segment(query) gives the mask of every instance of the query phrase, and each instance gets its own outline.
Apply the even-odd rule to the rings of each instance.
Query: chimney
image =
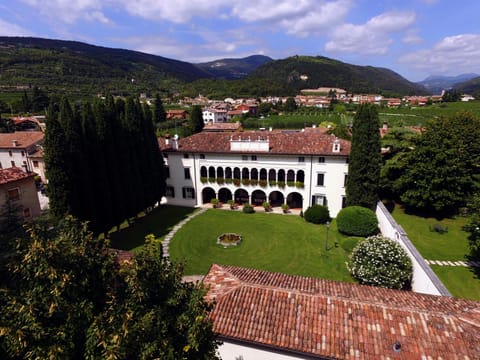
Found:
[[[18,140],[12,140],[12,145],[13,147],[17,147],[18,145]]]
[[[333,145],[332,152],[336,152],[336,153],[340,152],[341,148],[340,147],[340,142],[338,138],[336,136],[335,139],[333,143]]]
[[[172,140],[172,146],[173,150],[178,150],[178,136],[179,135],[175,134]]]

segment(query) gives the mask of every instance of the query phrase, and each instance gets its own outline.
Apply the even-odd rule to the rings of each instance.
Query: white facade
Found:
[[[4,168],[17,167],[21,168],[25,171],[31,171],[27,156],[26,148],[21,148],[15,147],[12,143],[12,147],[8,149],[0,149],[0,168]]]
[[[258,347],[249,346],[235,343],[228,341],[223,341],[222,345],[220,345],[218,349],[218,353],[222,360],[236,360],[240,359],[247,360],[300,360],[311,359],[311,357],[304,356],[298,355],[287,354],[286,352],[275,351],[270,349],[262,349]]]
[[[242,152],[236,140],[231,141],[231,148],[234,152],[217,153],[176,151],[163,151],[169,174],[167,181],[167,202],[174,205],[194,207],[209,203],[212,198],[217,198],[224,203],[231,199],[240,204],[249,203],[259,207],[267,200],[274,208],[286,203],[290,208],[306,210],[309,206],[316,204],[328,206],[331,216],[335,217],[344,205],[346,176],[348,172],[348,156],[332,154],[323,156],[310,155],[272,154],[255,150],[256,148],[263,149],[265,140],[259,140],[257,146],[252,146],[253,140]]]
[[[203,111],[202,115],[204,123],[206,124],[210,122],[215,123],[222,122],[226,122],[228,121],[227,114],[227,110],[219,109],[207,109]]]

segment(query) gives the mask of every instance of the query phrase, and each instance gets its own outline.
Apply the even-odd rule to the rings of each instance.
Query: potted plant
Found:
[[[227,201],[227,203],[230,207],[231,210],[235,210],[237,207],[234,200],[232,199],[231,199]]]
[[[263,209],[264,207],[265,212],[269,212],[272,211],[272,208],[269,202],[267,201],[266,201],[262,203]]]
[[[211,203],[214,209],[215,208],[220,208],[221,206],[220,207],[220,203],[219,199],[215,198],[213,198],[212,200],[211,198]]]
[[[289,206],[286,204],[282,204],[281,207],[284,213],[288,213],[289,211]]]

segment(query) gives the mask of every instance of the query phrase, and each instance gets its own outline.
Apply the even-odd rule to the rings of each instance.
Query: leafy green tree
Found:
[[[451,90],[445,91],[442,97],[442,102],[455,102],[460,101],[462,95],[458,90],[455,89]]]
[[[154,104],[154,108],[153,119],[154,123],[157,124],[161,122],[165,122],[166,120],[166,112],[159,94],[157,93],[155,96]]]
[[[85,351],[86,331],[93,321],[112,300],[111,292],[115,283],[114,278],[119,274],[115,269],[115,263],[107,248],[106,243],[93,237],[87,230],[86,225],[82,224],[70,217],[66,217],[59,225],[52,229],[47,224],[33,225],[29,230],[29,237],[17,241],[13,257],[9,260],[10,278],[4,291],[5,297],[1,311],[2,317],[0,328],[0,349],[5,352],[4,356],[8,358],[39,359],[82,359]]]
[[[24,112],[28,112],[31,111],[32,106],[30,98],[28,96],[27,92],[24,90],[22,94],[21,103],[20,102],[21,107],[20,111]]]
[[[367,104],[362,104],[358,108],[353,121],[352,140],[349,162],[349,172],[346,187],[347,202],[348,206],[362,206],[374,210],[378,199],[379,181],[381,165],[379,122],[378,112],[375,105]]]
[[[88,359],[107,358],[132,359],[217,359],[215,352],[217,345],[208,316],[213,306],[204,300],[205,290],[199,285],[182,282],[182,267],[174,264],[161,256],[161,245],[153,239],[153,235],[148,235],[144,251],[135,256],[129,266],[123,268],[122,277],[123,282],[115,303],[108,307],[104,313],[96,319],[89,330],[88,344],[87,355]]]
[[[217,359],[216,351],[217,344],[209,315],[213,305],[204,300],[205,290],[201,286],[182,282],[182,267],[174,264],[161,256],[161,245],[152,239],[153,235],[147,236],[145,248],[128,263],[118,263],[104,241],[95,237],[87,230],[87,226],[69,216],[52,228],[49,223],[32,225],[28,231],[29,237],[17,241],[12,257],[8,261],[8,279],[1,278],[0,319],[0,354],[2,358],[49,359]]]
[[[471,256],[476,260],[480,260],[480,192],[477,192],[473,197],[468,204],[467,209],[470,216],[469,222],[463,227],[463,230],[468,232],[469,234],[468,238],[470,243]]]
[[[49,98],[47,94],[36,86],[34,86],[32,90],[31,106],[31,110],[34,112],[38,112],[43,111],[48,108],[49,104]]]
[[[401,195],[400,199],[407,207],[421,211],[450,213],[454,212],[460,207],[465,206],[466,201],[476,190],[476,178],[480,172],[480,145],[478,141],[480,134],[480,120],[469,113],[458,113],[452,117],[435,119],[427,125],[427,129],[415,144],[415,149],[408,153],[403,162],[404,170],[394,185]]]

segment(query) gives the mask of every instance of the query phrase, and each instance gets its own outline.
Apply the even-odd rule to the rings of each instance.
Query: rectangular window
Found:
[[[246,155],[242,155],[242,161],[248,161],[248,156]]]
[[[184,168],[184,178],[187,179],[191,179],[190,170],[190,168]]]
[[[35,160],[31,163],[33,163],[33,167],[36,168],[40,167],[39,166],[39,162],[36,160]]]
[[[21,156],[24,157],[25,156],[25,152],[23,151],[21,151]]]
[[[195,197],[194,189],[191,187],[184,187],[183,186],[182,191],[183,198],[188,199],[194,199]]]
[[[165,172],[166,178],[170,178],[170,170],[168,166],[165,167]]]
[[[305,162],[305,157],[301,156],[302,157],[298,157],[298,162],[303,162],[301,163]]]
[[[15,188],[13,189],[7,190],[7,195],[9,200],[11,201],[15,201],[20,199],[20,195],[19,188]]]
[[[200,154],[200,159],[205,159],[205,154]]]
[[[347,205],[346,201],[346,197],[344,196],[342,196],[342,208],[345,208]]]
[[[166,196],[169,197],[173,198],[175,197],[175,193],[174,188],[173,186],[167,186],[166,189]]]
[[[256,155],[252,155],[251,158],[252,161],[257,161],[257,156]]]
[[[15,166],[15,161],[11,161],[11,167],[15,167],[16,165]]]
[[[316,195],[312,196],[312,205],[319,205],[326,206],[327,204],[326,196],[324,195]]]
[[[188,159],[189,158],[189,154],[188,153],[184,153],[183,157],[184,159]]]
[[[30,208],[24,208],[23,211],[24,217],[27,218],[31,217],[31,213]]]
[[[318,162],[320,163],[324,163],[325,161],[325,157],[319,157]]]
[[[13,155],[11,150],[8,151],[10,157],[14,156]]]
[[[324,180],[325,174],[323,173],[318,173],[317,176],[317,186],[324,186]]]
[[[348,174],[345,174],[344,177],[344,185],[342,186],[346,187],[347,184]]]

